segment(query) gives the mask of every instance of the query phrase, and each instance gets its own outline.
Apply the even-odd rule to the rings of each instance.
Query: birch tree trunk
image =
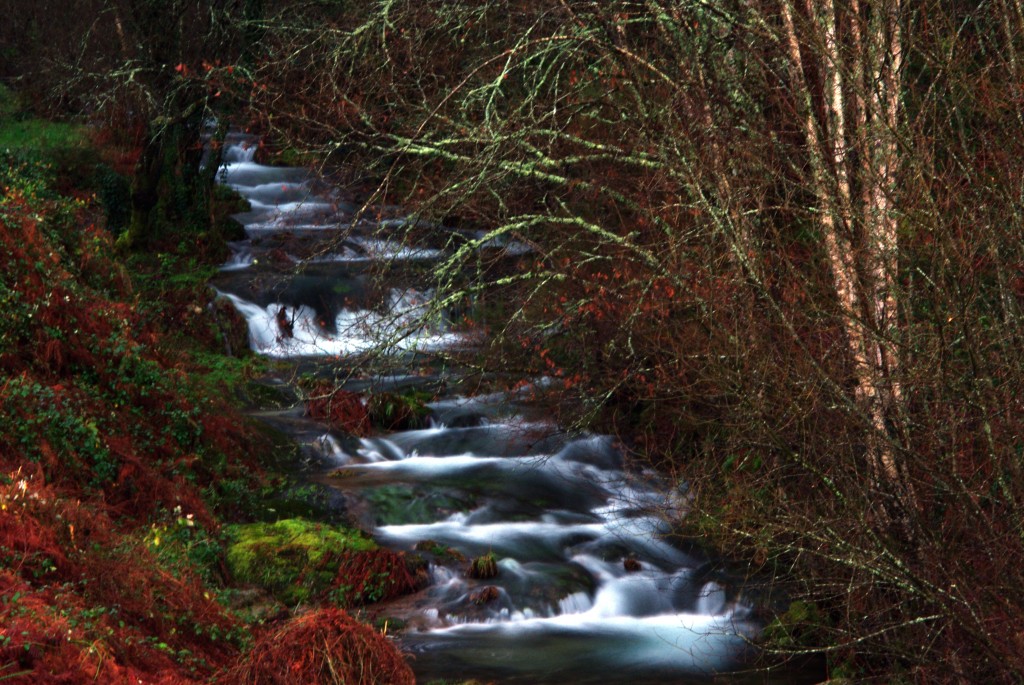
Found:
[[[780,5],[784,48],[790,64],[791,87],[800,110],[811,170],[811,185],[818,202],[816,220],[824,245],[854,374],[856,407],[868,419],[867,458],[872,487],[887,495],[892,506],[883,506],[886,520],[916,508],[914,491],[899,460],[902,388],[898,379],[899,357],[895,344],[898,321],[897,280],[898,238],[893,202],[893,190],[898,161],[896,133],[900,123],[900,75],[903,54],[899,21],[901,0],[880,0],[867,7],[867,36],[860,30],[865,9],[855,0],[838,9],[832,0],[810,1],[800,9],[790,0],[783,0]],[[839,43],[840,22],[846,20],[846,44]],[[853,185],[860,187],[860,203],[853,202]],[[847,112],[853,111],[853,131],[847,125]],[[851,154],[851,140],[857,154]],[[805,22],[798,28],[797,17]]]

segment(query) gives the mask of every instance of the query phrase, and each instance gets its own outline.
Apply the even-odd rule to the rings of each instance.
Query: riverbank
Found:
[[[264,469],[280,440],[244,416],[236,405],[265,406],[274,393],[255,382],[266,364],[249,356],[245,326],[206,287],[210,261],[187,235],[172,235],[125,260],[115,246],[105,188],[97,169],[111,156],[131,153],[93,147],[89,132],[18,115],[16,147],[4,148],[0,205],[0,294],[6,311],[0,329],[0,596],[0,680],[11,683],[272,682],[268,659],[314,683],[327,661],[349,672],[351,682],[407,682],[412,677],[397,651],[380,632],[360,625],[335,608],[324,611],[307,601],[285,604],[262,579],[244,578],[229,552],[252,538],[251,522],[270,516],[288,482]],[[262,554],[297,548],[282,542]]]

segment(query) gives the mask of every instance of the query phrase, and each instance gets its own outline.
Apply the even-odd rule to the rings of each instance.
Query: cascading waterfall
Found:
[[[376,540],[391,548],[453,550],[468,558],[494,555],[498,574],[492,578],[473,579],[465,571],[465,563],[445,563],[439,556],[429,569],[431,584],[417,596],[388,609],[409,623],[400,640],[417,655],[413,666],[422,677],[485,677],[507,682],[630,682],[699,679],[742,663],[757,627],[738,591],[710,570],[705,558],[669,543],[670,520],[686,514],[686,490],[667,488],[654,473],[627,473],[615,443],[606,436],[569,436],[531,407],[522,391],[475,397],[443,396],[431,405],[433,427],[353,440],[325,433],[309,442],[323,464],[317,479],[366,502]],[[248,199],[253,209],[237,217],[247,227],[248,239],[237,244],[216,285],[247,319],[253,349],[276,358],[338,357],[375,350],[397,357],[475,343],[429,307],[432,291],[410,271],[410,281],[376,293],[368,282],[368,268],[381,261],[429,264],[446,256],[443,246],[406,244],[401,218],[367,221],[320,179],[301,169],[262,166],[254,161],[254,140],[233,134],[225,146],[220,179]],[[503,240],[511,255],[529,250],[525,245]],[[393,376],[380,382],[403,383],[400,363]],[[485,247],[494,247],[477,235],[467,235]]]

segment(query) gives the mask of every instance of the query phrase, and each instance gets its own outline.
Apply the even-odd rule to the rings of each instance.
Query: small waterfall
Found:
[[[258,139],[254,137],[242,136],[235,134],[226,139],[224,149],[222,153],[222,161],[225,165],[238,164],[252,164],[258,147]]]

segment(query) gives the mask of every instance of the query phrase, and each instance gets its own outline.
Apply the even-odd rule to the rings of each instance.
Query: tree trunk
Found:
[[[809,4],[803,8],[812,34],[802,41],[795,20],[796,10],[790,0],[782,0],[783,41],[791,69],[792,88],[800,108],[812,175],[811,184],[818,201],[816,220],[823,240],[853,370],[855,405],[867,420],[866,449],[872,488],[887,496],[881,515],[888,521],[916,507],[915,494],[898,460],[899,413],[903,397],[898,379],[899,357],[893,341],[897,326],[896,278],[898,246],[892,196],[898,153],[895,136],[899,123],[902,47],[899,26],[899,0],[882,0],[871,7],[870,31],[865,42],[860,35],[860,3],[852,1],[847,9],[852,47],[845,55],[837,42],[839,16],[832,0]],[[848,141],[858,141],[860,165],[854,166]],[[862,203],[855,207],[851,187],[855,181],[862,190]],[[855,131],[847,130],[847,109],[853,110]],[[812,65],[805,64],[804,52],[819,59]],[[872,74],[867,84],[860,82],[860,74]],[[812,73],[818,76],[818,84],[811,83]],[[803,47],[812,42],[818,51]],[[853,79],[846,77],[849,62]]]

